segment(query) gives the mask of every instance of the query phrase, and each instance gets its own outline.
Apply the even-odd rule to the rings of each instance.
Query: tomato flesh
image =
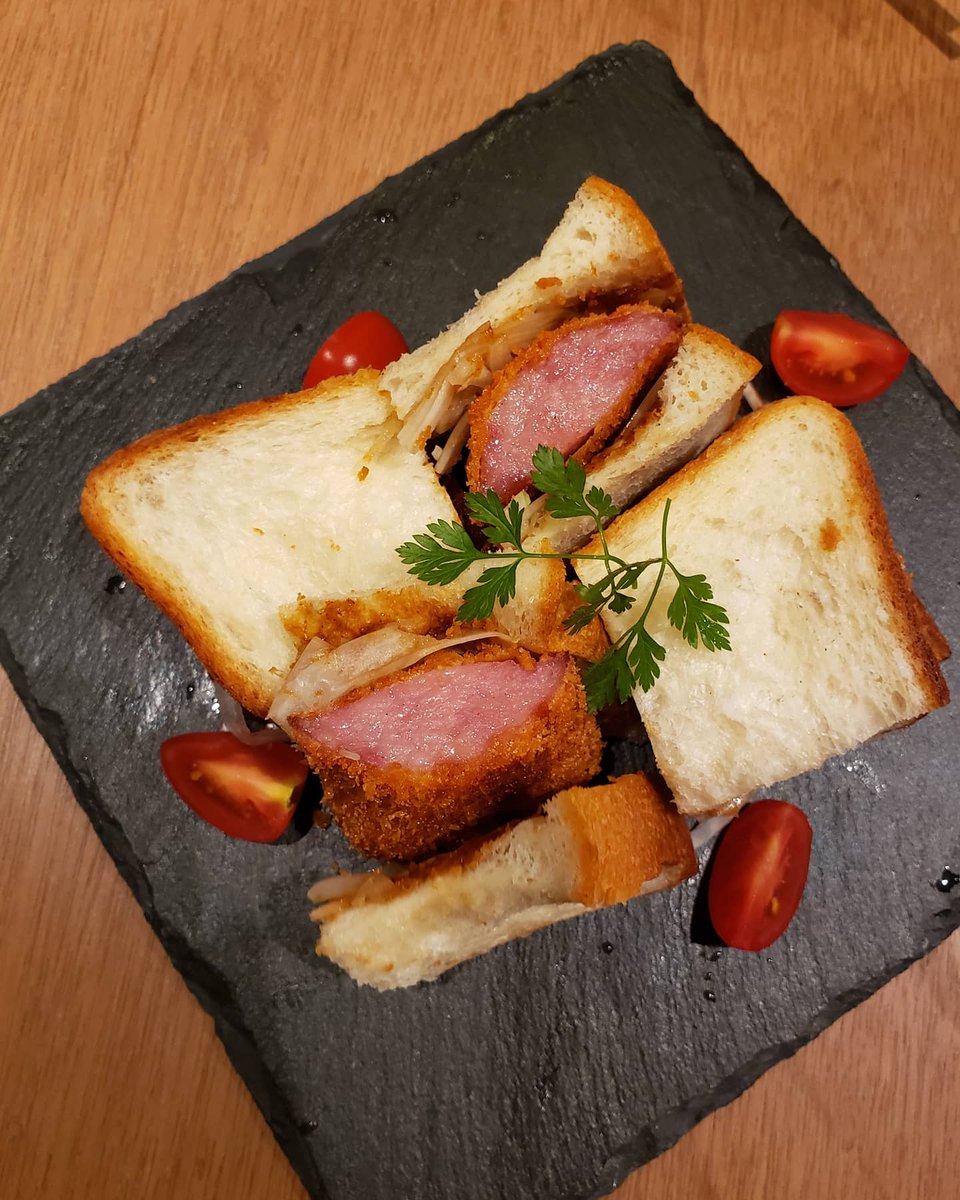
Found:
[[[407,346],[402,334],[381,312],[363,311],[352,316],[335,330],[320,347],[310,364],[303,380],[303,388],[311,388],[327,378],[352,374],[363,368],[382,369],[407,352]]]
[[[280,837],[289,825],[308,774],[308,768],[300,753],[282,742],[247,747],[229,732],[201,732],[177,736],[164,742],[160,749],[161,764],[168,781],[183,801],[202,819],[234,838],[257,842],[271,842]]]
[[[776,371],[785,384],[796,393],[816,396],[839,407],[855,405],[875,397],[883,392],[899,377],[909,358],[909,351],[903,343],[888,333],[839,313],[826,313],[798,310],[784,310],[777,316],[771,339],[771,357]]]
[[[715,931],[726,944],[737,949],[754,951],[763,950],[781,936],[797,911],[806,884],[812,841],[812,831],[806,815],[794,805],[780,800],[761,800],[748,805],[727,829],[714,854],[708,889],[708,909]]]

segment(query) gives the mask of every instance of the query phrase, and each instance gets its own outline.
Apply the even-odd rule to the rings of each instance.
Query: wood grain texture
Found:
[[[958,309],[960,70],[883,0],[770,6],[758,0],[645,4],[635,0],[436,0],[282,0],[266,5],[247,0],[6,1],[0,8],[0,279],[0,407],[6,408],[118,342],[245,260],[278,244],[402,167],[613,42],[645,37],[664,48],[706,109],[745,150],[955,397],[960,391],[952,317]],[[3,820],[0,869],[0,1196],[93,1200],[301,1197],[303,1193],[197,1005],[173,970],[5,679],[0,687],[0,772]],[[955,937],[628,1181],[621,1198],[828,1197],[861,1191],[892,1200],[945,1192],[955,1181],[955,1116],[960,1106],[956,1001],[960,937]]]

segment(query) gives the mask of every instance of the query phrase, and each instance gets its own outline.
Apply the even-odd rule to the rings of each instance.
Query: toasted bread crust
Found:
[[[408,869],[400,878],[379,871],[335,881],[336,898],[328,899],[329,880],[310,889],[311,918],[321,926],[316,952],[340,964],[356,981],[384,990],[431,980],[457,964],[519,937],[599,907],[671,887],[696,871],[697,862],[685,823],[662,794],[662,787],[641,775],[631,775],[591,789],[575,788],[551,798],[542,812]]]
[[[912,589],[912,582],[911,589],[916,624],[922,634],[938,663],[946,661],[951,655],[951,648],[946,638],[937,625],[932,615]]]
[[[573,835],[579,859],[577,875],[571,879],[568,901],[592,909],[626,902],[644,892],[645,886],[656,882],[658,888],[671,887],[697,874],[698,864],[687,823],[675,806],[663,781],[643,772],[611,778],[608,783],[587,787],[570,787],[548,800],[550,818],[564,821]],[[366,874],[355,892],[323,903],[313,916],[327,922],[345,910],[388,902],[431,878],[464,874],[519,822],[514,820],[493,830],[468,838],[457,848],[408,865],[393,879],[376,871]],[[523,820],[543,822],[549,819],[542,811]]]
[[[893,542],[885,510],[868,460],[851,422],[832,406],[814,397],[791,397],[766,406],[736,422],[733,427],[714,442],[696,459],[686,465],[647,496],[643,502],[645,506],[655,505],[669,497],[676,498],[682,489],[693,482],[715,462],[734,451],[739,441],[749,435],[755,425],[773,419],[776,410],[785,406],[832,425],[850,465],[854,481],[845,496],[850,508],[858,514],[866,529],[886,605],[899,640],[911,662],[917,682],[931,711],[949,702],[949,692],[937,659],[937,654],[925,634],[926,623],[918,620],[916,601],[906,570]],[[635,510],[627,510],[612,523],[611,530],[628,528],[636,518]],[[589,553],[599,553],[599,542],[595,537],[584,549]]]
[[[564,792],[553,801],[576,836],[580,854],[580,871],[572,899],[592,908],[624,902],[642,893],[645,885],[657,879],[669,887],[697,873],[698,865],[685,819],[677,812],[663,784],[642,773],[612,779],[608,785],[591,788],[575,787]]]
[[[489,441],[490,419],[498,406],[524,372],[545,361],[555,345],[574,329],[586,328],[614,317],[648,311],[675,321],[673,336],[639,363],[628,385],[571,457],[584,464],[591,462],[620,430],[629,418],[637,398],[663,370],[680,346],[681,320],[675,313],[665,313],[649,303],[621,305],[611,313],[597,312],[573,318],[537,337],[496,374],[490,384],[473,402],[469,410],[470,431],[466,469],[468,486],[473,492],[486,488],[483,470],[483,455]]]
[[[448,763],[429,771],[414,771],[394,764],[378,768],[346,757],[303,737],[294,720],[299,743],[324,785],[324,800],[351,844],[363,853],[378,858],[412,860],[454,843],[462,833],[496,817],[530,812],[545,797],[566,786],[586,781],[599,771],[601,741],[596,721],[588,712],[579,673],[571,660],[544,714],[495,737],[482,754],[453,766]],[[415,674],[468,661],[512,659],[531,669],[535,661],[524,650],[481,644],[481,648],[462,654],[445,650],[414,666],[350,693],[339,702],[338,707]]]

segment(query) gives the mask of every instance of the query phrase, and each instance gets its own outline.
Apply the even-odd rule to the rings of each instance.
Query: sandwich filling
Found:
[[[536,658],[523,649],[488,640],[465,650],[442,649],[420,662],[347,693],[336,703],[291,715],[288,726],[324,785],[324,801],[355,848],[372,857],[410,860],[455,843],[462,834],[494,819],[528,813],[555,790],[591,779],[599,769],[601,741],[597,723],[588,711],[582,683],[573,659],[565,653]]]
[[[532,455],[539,445],[547,445],[585,461],[603,446],[628,420],[636,397],[655,380],[678,349],[681,323],[677,314],[657,310],[648,305],[623,306],[611,314],[596,314],[567,322],[557,330],[541,335],[501,371],[470,409],[468,481],[472,491],[493,489],[504,503],[529,485]]]
[[[328,711],[295,721],[299,735],[327,748],[355,757],[366,764],[381,767],[394,763],[411,770],[427,770],[446,762],[460,761],[481,754],[496,736],[545,712],[564,675],[566,663],[562,656],[543,657],[532,669],[526,669],[514,660],[470,662],[410,677]],[[501,702],[509,695],[509,707]]]

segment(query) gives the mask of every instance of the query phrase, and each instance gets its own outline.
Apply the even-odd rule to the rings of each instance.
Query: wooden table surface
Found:
[[[643,2],[636,0],[329,0],[59,0],[3,0],[0,10],[0,328],[0,408],[7,408],[125,338],[250,258],[272,248],[394,172],[613,42],[645,38],[663,47],[707,110],[740,145],[955,397],[960,394],[960,361],[955,352],[960,236],[960,73],[949,15],[930,0]],[[304,1193],[194,1000],[156,941],[4,677],[0,689],[0,1197],[115,1200],[295,1199]],[[893,1200],[948,1194],[957,1177],[960,937],[956,936],[629,1180],[619,1197],[812,1198],[862,1194]]]

